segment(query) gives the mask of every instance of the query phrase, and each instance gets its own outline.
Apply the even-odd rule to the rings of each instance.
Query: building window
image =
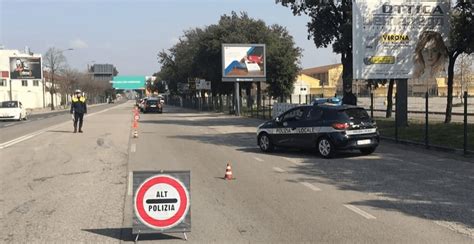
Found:
[[[39,81],[37,80],[33,80],[33,86],[39,86]]]
[[[26,80],[22,80],[22,86],[28,86],[28,81]]]
[[[6,79],[1,79],[0,82],[0,86],[7,86],[7,82]]]

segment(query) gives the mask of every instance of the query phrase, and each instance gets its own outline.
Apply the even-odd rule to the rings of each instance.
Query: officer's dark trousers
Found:
[[[77,127],[78,122],[79,124],[79,130],[82,130],[83,121],[84,113],[74,113],[74,128],[76,131]]]

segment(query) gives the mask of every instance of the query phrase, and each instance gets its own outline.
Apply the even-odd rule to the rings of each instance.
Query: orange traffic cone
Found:
[[[227,180],[231,180],[233,179],[232,174],[232,170],[230,164],[228,163],[227,165],[224,179]]]
[[[137,120],[134,120],[132,127],[134,129],[133,136],[134,138],[138,138],[138,129],[137,131],[138,127],[138,123]]]

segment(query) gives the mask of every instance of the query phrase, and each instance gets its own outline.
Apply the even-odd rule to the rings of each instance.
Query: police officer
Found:
[[[73,114],[74,124],[73,122],[74,128],[74,133],[78,132],[77,131],[77,125],[79,121],[79,133],[82,133],[83,118],[85,113],[87,113],[87,108],[86,101],[85,97],[82,96],[82,94],[81,90],[77,90],[76,89],[75,94],[72,98],[72,102],[71,106],[70,113]]]
[[[345,90],[346,92],[343,97],[342,102],[342,104],[351,105],[357,106],[357,98],[352,92],[352,91],[351,87],[347,87]]]

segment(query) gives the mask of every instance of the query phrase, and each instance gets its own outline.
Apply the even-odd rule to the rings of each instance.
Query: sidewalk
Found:
[[[69,243],[73,242],[94,243],[106,243],[117,242],[112,237],[120,234],[123,217],[124,196],[126,191],[128,152],[128,146],[130,135],[131,103],[127,103],[86,115],[84,126],[84,133],[71,134],[69,122],[50,127],[47,131],[32,138],[1,150],[2,160],[0,167],[0,206],[1,210],[0,243]]]

